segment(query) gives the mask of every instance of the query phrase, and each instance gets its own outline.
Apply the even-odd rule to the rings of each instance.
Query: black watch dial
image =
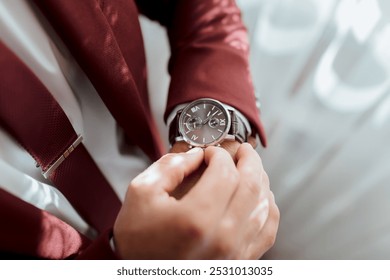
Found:
[[[212,99],[205,98],[203,99],[199,99],[186,106],[181,113],[179,120],[179,131],[185,141],[191,145],[203,147],[220,143],[225,137],[230,127],[231,117],[230,119],[230,114],[226,108],[219,102]]]

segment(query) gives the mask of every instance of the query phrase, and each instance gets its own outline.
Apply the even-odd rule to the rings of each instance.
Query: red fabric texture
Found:
[[[76,258],[85,259],[119,259],[118,255],[112,251],[109,242],[112,235],[110,230],[106,231],[93,242],[78,232],[72,227],[56,217],[45,211],[39,209],[6,192],[0,188],[0,223],[2,227],[0,231],[0,249],[2,257],[6,258],[8,252],[13,258],[26,259],[36,258],[53,259],[72,259]]]

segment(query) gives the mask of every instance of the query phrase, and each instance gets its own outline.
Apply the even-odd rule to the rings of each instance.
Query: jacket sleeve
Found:
[[[0,186],[0,223],[3,227],[0,231],[0,257],[7,259],[93,259],[119,259],[119,257],[111,248],[109,242],[111,238],[111,230],[108,230],[99,236],[96,240],[92,241],[64,222],[47,212],[39,209],[29,204],[1,189]]]
[[[242,112],[250,122],[254,131],[259,135],[263,145],[267,145],[263,128],[259,118],[248,62],[249,46],[246,29],[241,19],[240,11],[233,0],[137,0],[137,4],[140,11],[151,19],[158,21],[167,28],[171,50],[171,55],[169,63],[169,72],[171,76],[165,119],[176,105],[188,102],[198,98],[207,97],[214,98],[234,107]]]

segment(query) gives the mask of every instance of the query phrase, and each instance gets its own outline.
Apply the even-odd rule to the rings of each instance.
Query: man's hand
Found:
[[[167,154],[134,179],[130,185],[123,205],[114,227],[114,239],[117,250],[123,258],[138,259],[245,259],[258,258],[267,251],[274,242],[279,220],[279,213],[269,188],[268,178],[263,169],[260,158],[250,145],[244,144],[238,148],[236,156],[237,166],[226,150],[216,147],[208,147],[204,152],[200,149],[193,149],[190,153]],[[200,166],[204,159],[207,167],[197,183],[180,200],[170,195],[185,178]]]
[[[198,181],[204,170],[206,166],[203,164],[188,177],[187,176],[180,186],[175,189],[172,195],[178,198],[182,197],[186,193],[191,189],[194,184]],[[231,156],[236,161],[236,155],[237,151],[241,144],[237,141],[225,141],[221,143],[221,147],[225,149]],[[174,153],[187,152],[189,149],[189,144],[183,141],[174,143],[169,153]],[[256,145],[256,138],[249,136],[248,139],[248,143],[252,145],[255,149]]]

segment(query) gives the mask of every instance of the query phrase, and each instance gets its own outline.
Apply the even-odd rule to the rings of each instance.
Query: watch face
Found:
[[[230,127],[231,117],[230,119],[230,114],[226,108],[218,101],[211,99],[203,98],[205,99],[199,99],[191,103],[184,108],[179,119],[179,131],[186,142],[193,146],[198,146],[203,147],[217,144],[224,139]]]

